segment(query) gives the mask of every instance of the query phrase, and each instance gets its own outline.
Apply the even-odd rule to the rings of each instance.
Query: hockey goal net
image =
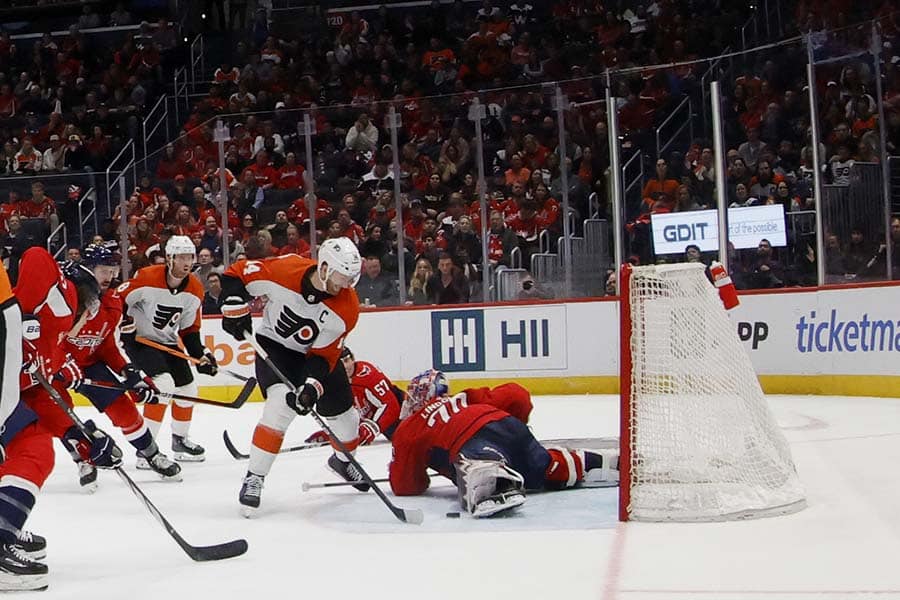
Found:
[[[637,267],[623,266],[621,278],[621,358],[620,519],[652,521],[719,521],[762,517],[794,512],[805,507],[804,493],[796,473],[787,442],[773,419],[749,359],[713,285],[707,280],[702,263]]]

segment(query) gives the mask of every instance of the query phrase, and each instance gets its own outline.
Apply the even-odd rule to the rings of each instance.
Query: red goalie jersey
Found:
[[[389,470],[392,491],[397,495],[417,495],[423,493],[429,484],[426,468],[431,467],[443,475],[450,477],[450,466],[456,460],[459,450],[485,425],[512,415],[526,423],[532,409],[530,394],[518,384],[508,383],[492,389],[482,388],[470,389],[451,397],[447,396],[433,400],[401,423],[397,428],[392,439],[393,457]]]

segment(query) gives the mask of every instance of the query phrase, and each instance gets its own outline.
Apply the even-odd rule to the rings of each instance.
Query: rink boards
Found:
[[[374,309],[363,312],[348,342],[358,359],[376,363],[393,381],[402,383],[424,369],[435,367],[449,373],[454,389],[517,380],[536,394],[618,393],[618,302],[611,298],[557,303],[458,306],[447,308]],[[742,294],[740,306],[731,312],[731,319],[767,393],[900,396],[898,369],[900,349],[900,285],[874,284],[854,287],[833,287]],[[221,367],[249,375],[253,373],[253,353],[248,343],[235,341],[221,329],[220,318],[204,318],[202,333],[205,345],[213,351]],[[225,374],[212,378],[199,374],[198,380],[205,398],[230,399],[240,390],[237,381]]]

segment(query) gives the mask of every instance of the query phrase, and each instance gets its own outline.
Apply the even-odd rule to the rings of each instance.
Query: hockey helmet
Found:
[[[168,240],[165,247],[165,253],[166,257],[176,256],[177,255],[188,254],[196,256],[196,247],[188,236],[178,235],[173,235]]]
[[[401,408],[401,420],[413,414],[430,401],[448,395],[449,387],[446,377],[443,372],[430,368],[411,379],[407,388],[407,395]]]
[[[78,305],[76,311],[75,318],[76,323],[86,311],[89,315],[89,318],[93,317],[99,309],[100,301],[100,289],[99,284],[93,273],[87,268],[80,263],[69,261],[62,266],[63,275],[67,279],[75,286],[77,293]]]
[[[325,265],[325,271],[321,278],[326,283],[332,273],[339,273],[349,278],[351,286],[355,286],[359,280],[361,272],[361,259],[358,248],[349,238],[341,237],[326,240],[322,243],[318,251],[318,262]]]
[[[98,266],[119,266],[120,258],[107,246],[100,244],[90,244],[83,249],[82,254],[82,264],[88,268],[92,268]]]

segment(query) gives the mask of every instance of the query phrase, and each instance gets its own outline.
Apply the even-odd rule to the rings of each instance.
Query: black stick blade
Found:
[[[245,454],[240,452],[233,443],[227,431],[228,430],[223,430],[223,441],[227,449],[234,459],[239,460],[245,460],[250,458],[249,454]]]
[[[216,561],[237,557],[244,554],[248,549],[248,542],[242,538],[228,542],[209,546],[193,546],[185,542],[182,547],[192,560],[199,562]]]

